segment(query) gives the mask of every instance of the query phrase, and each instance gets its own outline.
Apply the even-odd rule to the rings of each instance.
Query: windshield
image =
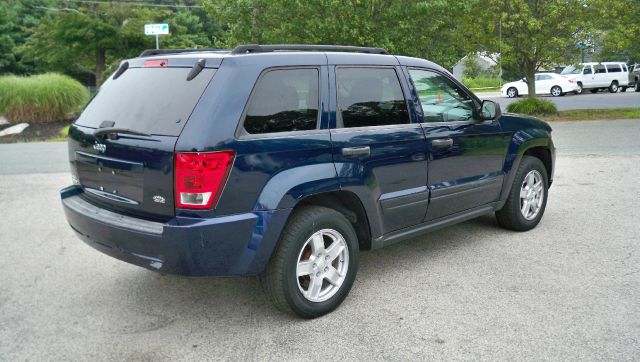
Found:
[[[97,128],[105,121],[109,121],[113,123],[111,127],[136,131],[156,135],[178,136],[207,85],[215,72],[215,69],[204,69],[200,74],[190,81],[186,80],[191,68],[130,68],[115,80],[110,79],[103,85],[98,93],[81,114],[76,123],[81,126]]]
[[[580,74],[581,71],[577,67],[573,65],[568,65],[570,66],[566,66],[562,71],[561,74]]]

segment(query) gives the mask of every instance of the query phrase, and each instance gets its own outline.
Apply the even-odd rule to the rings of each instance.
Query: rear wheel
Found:
[[[618,91],[619,87],[617,82],[615,81],[614,80],[608,88],[609,92],[614,93],[616,93]]]
[[[515,87],[511,87],[509,88],[508,88],[506,93],[509,98],[514,98],[518,96],[518,92],[516,88]]]
[[[563,95],[562,90],[560,86],[553,86],[550,91],[551,95],[555,97],[557,97]]]
[[[526,231],[532,229],[538,224],[544,213],[546,205],[548,189],[548,181],[546,169],[543,163],[538,158],[524,155],[518,169],[509,195],[503,208],[496,212],[496,217],[499,224],[503,227],[511,230],[520,231]]]
[[[264,290],[277,308],[286,312],[292,312],[304,318],[315,318],[330,312],[339,306],[351,289],[358,268],[359,252],[358,241],[353,227],[343,215],[332,209],[315,206],[298,209],[291,217],[281,236],[278,249],[260,278]]]

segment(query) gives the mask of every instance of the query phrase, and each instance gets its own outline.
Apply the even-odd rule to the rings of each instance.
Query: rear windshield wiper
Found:
[[[151,135],[146,133],[125,128],[107,127],[109,128],[101,128],[97,130],[93,133],[94,137],[97,137],[105,135],[109,135],[109,139],[117,139],[117,134],[125,134],[142,136],[151,137]]]

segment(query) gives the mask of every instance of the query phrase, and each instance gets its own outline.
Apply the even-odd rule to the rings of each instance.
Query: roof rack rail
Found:
[[[201,48],[197,49],[196,48],[192,49],[148,49],[143,51],[138,57],[143,57],[159,55],[172,54],[186,53],[191,52],[228,52],[231,50],[229,49],[205,48]]]
[[[250,45],[239,45],[230,52],[233,54],[260,53],[266,52],[285,51],[327,51],[350,52],[354,52],[376,54],[389,54],[385,49],[381,48],[337,45],[319,45],[297,44],[286,44],[264,45],[252,44]]]

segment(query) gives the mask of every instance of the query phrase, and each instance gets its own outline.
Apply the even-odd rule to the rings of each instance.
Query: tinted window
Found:
[[[604,66],[602,65],[597,65],[595,66],[594,67],[595,71],[594,69],[595,74],[607,73],[606,72],[606,70]]]
[[[248,106],[243,128],[251,134],[308,130],[317,129],[319,96],[318,69],[287,69],[285,70],[273,70],[266,73],[259,79]]]
[[[592,74],[592,70],[590,66],[586,67],[585,67],[583,71],[583,74]]]
[[[431,71],[411,69],[409,72],[418,96],[423,114],[423,122],[440,122],[463,121],[470,120],[473,116],[474,103],[470,96],[459,87],[451,80],[445,76]]]
[[[622,72],[621,66],[618,64],[608,64],[607,66],[606,64],[607,70],[609,73],[613,73]]]
[[[394,69],[386,68],[338,68],[336,73],[337,79],[338,105],[344,127],[354,127],[388,125],[409,123],[409,117],[405,101],[397,75]]]
[[[215,69],[205,69],[191,81],[185,80],[191,68],[129,68],[118,79],[107,81],[102,87],[80,116],[76,123],[83,126],[98,128],[103,121],[114,121],[113,127],[124,128],[151,134],[161,135],[178,136],[214,73]]]

